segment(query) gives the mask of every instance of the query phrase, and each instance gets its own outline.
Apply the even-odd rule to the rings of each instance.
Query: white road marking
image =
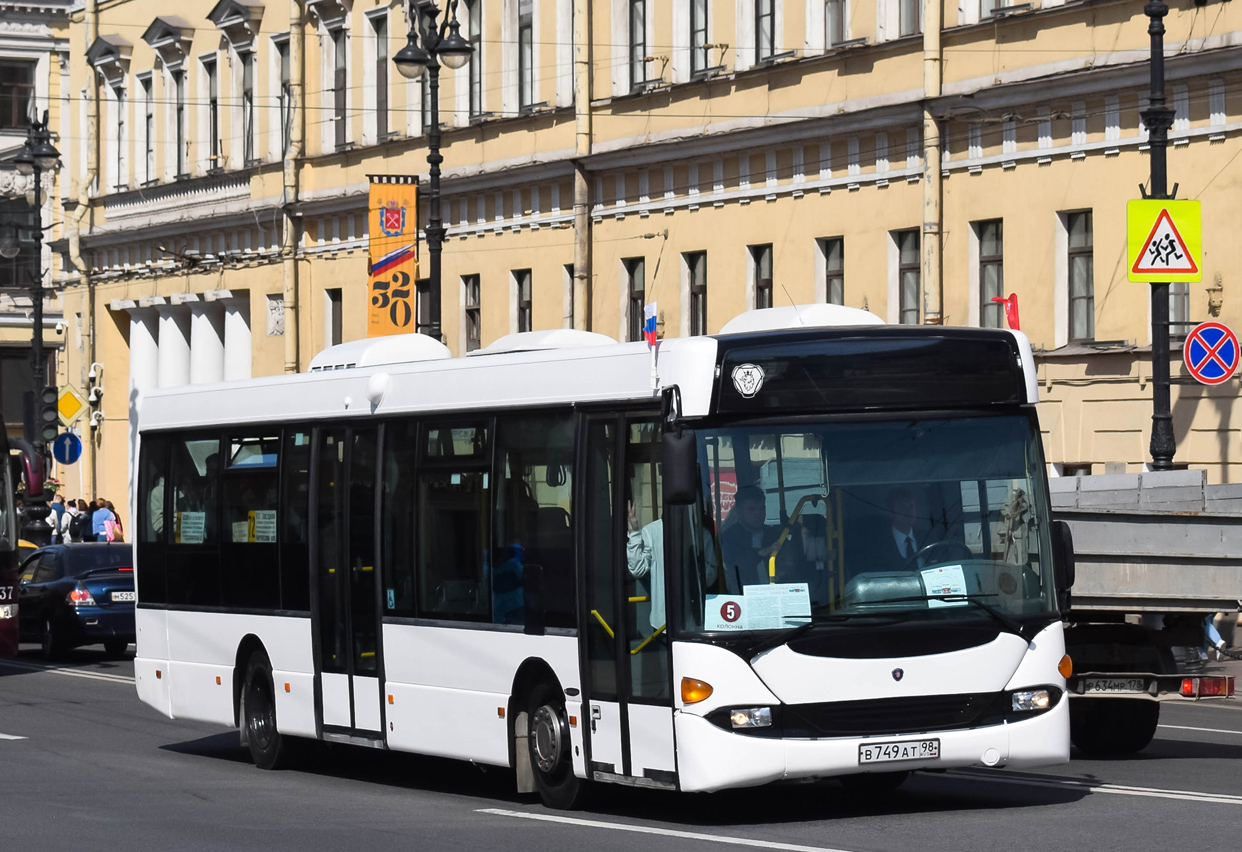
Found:
[[[24,740],[28,738],[22,736],[12,735],[0,733],[0,740],[7,740],[11,741],[18,740]]]
[[[783,850],[787,852],[845,852],[843,850],[826,847],[811,846],[723,835],[719,835],[621,823],[501,809],[478,809],[478,813],[579,826],[669,837],[764,849]]]
[[[1192,731],[1242,735],[1242,731],[1234,730],[1209,728],[1161,724],[1157,727],[1170,729]]]
[[[132,685],[136,681],[131,677],[101,672],[94,672],[10,659],[2,659],[0,663],[0,667],[6,667],[38,672],[42,672]]]
[[[1242,805],[1242,796],[1235,795],[1140,787],[1058,778],[1035,779],[1029,776],[1021,777],[1004,777],[998,774],[951,771],[945,775],[958,778],[1018,785],[1076,789],[1084,792],[1202,802],[1207,803]]]

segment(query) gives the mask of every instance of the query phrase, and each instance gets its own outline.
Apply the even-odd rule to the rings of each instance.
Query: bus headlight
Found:
[[[1017,712],[1028,711],[1040,711],[1048,709],[1052,703],[1052,697],[1047,689],[1036,689],[1034,690],[1016,691],[1012,693],[1012,710]]]
[[[734,729],[751,729],[763,727],[770,727],[772,723],[772,715],[770,707],[735,709],[730,712],[730,721]]]

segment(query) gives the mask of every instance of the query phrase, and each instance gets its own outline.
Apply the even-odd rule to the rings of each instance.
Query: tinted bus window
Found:
[[[169,440],[164,436],[144,436],[142,440],[136,501],[136,533],[138,561],[136,579],[140,600],[149,603],[165,603],[167,599],[166,585],[165,546],[167,539],[166,513],[168,493],[167,482],[169,458]]]
[[[411,421],[388,423],[384,430],[384,448],[382,478],[383,486],[380,532],[382,547],[382,568],[385,584],[383,609],[385,614],[411,616],[415,614],[415,560],[414,545],[416,488],[414,470],[417,425]]]
[[[221,598],[223,605],[244,608],[274,609],[280,606],[278,536],[278,468],[280,436],[267,434],[241,435],[234,434],[226,441],[227,459],[222,474]]]
[[[198,606],[216,606],[220,604],[219,525],[220,459],[220,439],[203,437],[189,438],[176,437],[170,440],[170,523],[165,523],[168,546],[167,570],[168,578],[168,603]]]
[[[308,523],[310,512],[309,498],[311,434],[309,429],[287,429],[284,436],[283,454],[280,461],[281,479],[280,511],[279,518],[280,582],[281,609],[290,611],[309,612],[309,585],[310,581]]]

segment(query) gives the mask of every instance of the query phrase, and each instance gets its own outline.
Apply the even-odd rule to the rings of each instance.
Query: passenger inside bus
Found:
[[[726,576],[726,585],[739,592],[744,586],[770,583],[768,560],[775,550],[780,528],[766,524],[766,498],[759,486],[749,485],[738,489],[733,507],[722,526],[720,545]]]

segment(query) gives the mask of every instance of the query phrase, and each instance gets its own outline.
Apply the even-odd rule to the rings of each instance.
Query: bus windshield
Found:
[[[681,570],[680,628],[684,632],[772,631],[794,628],[812,621],[866,623],[865,615],[955,622],[1045,615],[1056,610],[1045,483],[1037,428],[1030,416],[1016,415],[752,425],[701,430],[696,434],[703,491],[697,504],[688,508],[678,551]]]

